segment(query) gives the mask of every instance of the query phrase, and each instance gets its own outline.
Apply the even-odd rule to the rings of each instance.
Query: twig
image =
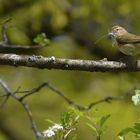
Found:
[[[13,19],[10,17],[4,20],[4,21],[0,23],[0,26],[3,26],[11,21]]]
[[[37,140],[43,140],[42,135],[38,130],[36,124],[34,120],[31,112],[29,107],[27,103],[26,103],[22,100],[21,102],[20,98],[21,97],[19,97],[15,94],[11,92],[7,85],[4,81],[0,80],[0,85],[5,91],[8,97],[10,95],[12,97],[16,100],[22,105],[26,112],[30,121],[32,128],[36,136]]]
[[[132,96],[134,93],[134,89],[135,91],[137,87],[135,85],[135,87],[131,89],[123,95],[121,96],[108,96],[102,99],[95,102],[90,103],[86,108],[86,110],[89,110],[94,106],[101,103],[105,102],[110,103],[112,101],[118,100],[122,100]]]
[[[8,22],[9,24],[12,20],[12,18],[10,17],[6,19],[4,21],[0,23],[1,28],[2,26],[2,32],[1,30],[2,34],[2,40],[0,41],[0,45],[4,45],[8,43],[8,39],[6,31],[13,26],[8,25]]]
[[[21,91],[17,90],[17,91],[13,93],[25,93],[25,95],[24,95],[19,99],[22,100],[28,96],[29,96],[35,93],[40,91],[45,85],[46,87],[46,82],[43,83],[37,87],[36,87],[29,91],[30,90],[25,91]]]
[[[71,129],[67,131],[67,132],[62,139],[62,140],[66,140],[68,136],[71,132],[76,130],[76,128],[71,128]]]
[[[3,53],[9,52],[9,53],[13,52],[17,52],[22,51],[22,52],[27,50],[31,51],[29,50],[34,50],[39,49],[44,47],[45,46],[37,45],[14,45],[8,44],[8,39],[6,31],[10,28],[14,26],[12,25],[8,25],[8,23],[10,23],[12,19],[11,17],[8,18],[4,20],[4,21],[0,23],[0,25],[2,29],[1,33],[2,35],[2,37],[0,41],[0,52]]]
[[[0,104],[0,109],[3,108],[4,104],[5,105],[9,98],[8,94],[7,96],[3,97],[3,99],[1,103]]]
[[[16,93],[24,93],[26,94],[22,96],[21,95],[20,100],[22,100],[31,95],[39,91],[46,86],[50,89],[55,93],[57,94],[65,100],[68,104],[73,106],[78,109],[82,111],[90,110],[92,108],[96,105],[101,103],[105,102],[109,103],[114,100],[122,100],[127,98],[133,95],[134,93],[134,91],[137,87],[136,86],[124,94],[125,95],[119,96],[108,96],[102,99],[91,103],[87,106],[86,107],[78,104],[72,100],[65,96],[65,94],[59,90],[47,81],[41,84],[37,87],[33,88],[32,90],[22,91],[16,91]]]
[[[47,81],[41,84],[37,87],[36,87],[31,90],[23,91],[19,91],[13,92],[17,94],[18,93],[24,93],[26,94],[21,97],[20,98],[21,101],[27,97],[39,91],[46,86],[53,91],[54,91],[54,93],[58,94],[60,96],[69,104],[74,106],[78,109],[81,110],[85,109],[85,108],[79,105],[65,96],[63,93],[53,86]]]
[[[7,92],[1,95],[0,96],[0,97],[4,98],[3,99],[0,104],[0,109],[3,108],[3,107],[6,103],[8,100],[10,96],[11,95]]]

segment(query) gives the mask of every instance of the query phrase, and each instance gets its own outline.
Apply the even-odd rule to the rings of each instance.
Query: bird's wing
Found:
[[[122,36],[120,38],[119,37],[117,41],[121,44],[126,44],[131,43],[135,44],[136,43],[140,43],[140,36],[137,36],[133,34],[128,33],[130,34]]]

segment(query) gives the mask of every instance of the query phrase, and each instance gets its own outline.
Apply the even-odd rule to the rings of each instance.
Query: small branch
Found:
[[[95,60],[97,61],[91,60],[84,60],[64,59],[52,57],[35,56],[35,55],[30,56],[11,54],[0,54],[0,65],[4,65],[19,66],[33,67],[43,69],[52,69],[71,70],[85,71],[94,72],[101,72],[110,71],[114,72],[118,71],[122,72],[123,71],[140,71],[140,60],[137,60],[137,62],[133,64],[130,64],[122,62],[109,61],[105,61]]]
[[[9,23],[11,23],[12,19],[11,17],[8,18],[4,20],[4,21],[0,23],[0,25],[2,29],[2,32],[1,30],[2,37],[0,41],[0,52],[3,53],[10,52],[8,53],[15,52],[23,51],[30,50],[28,51],[39,49],[44,47],[45,46],[37,45],[14,45],[8,44],[8,40],[7,33],[6,33],[9,28],[14,27],[14,25],[10,25]]]
[[[6,33],[7,27],[6,26],[2,26],[2,42],[1,40],[0,44],[7,44],[8,42],[7,34]]]
[[[76,128],[72,128],[69,130],[68,131],[64,136],[62,139],[62,140],[66,140],[68,136],[71,132],[76,130]]]
[[[105,103],[110,103],[112,101],[118,100],[122,100],[127,99],[127,98],[132,96],[134,93],[134,89],[135,91],[137,87],[135,85],[135,87],[131,89],[123,95],[121,96],[108,96],[102,99],[95,102],[90,103],[85,109],[85,110],[89,110],[96,105],[102,103],[107,102]]]
[[[54,91],[54,93],[58,94],[60,96],[69,104],[76,107],[76,108],[80,110],[84,110],[86,108],[79,105],[73,101],[68,98],[60,91],[48,82],[47,81],[41,84],[37,87],[36,87],[31,90],[23,91],[19,91],[13,92],[17,94],[20,93],[24,93],[24,95],[20,97],[20,99],[21,101],[31,95],[39,91],[46,86],[53,91]]]
[[[42,135],[38,130],[34,120],[32,114],[28,105],[28,104],[23,101],[20,100],[20,97],[19,97],[15,94],[11,92],[6,83],[1,80],[0,81],[0,85],[4,90],[8,98],[10,95],[12,97],[20,103],[24,108],[27,114],[31,124],[33,130],[36,136],[37,140],[42,140],[42,138],[43,140]]]
[[[110,103],[111,101],[118,100],[122,100],[127,98],[133,95],[134,93],[134,91],[137,87],[136,86],[124,94],[125,95],[119,96],[108,96],[102,99],[91,103],[87,106],[83,106],[78,104],[72,100],[65,96],[66,95],[51,84],[50,83],[46,81],[47,82],[45,82],[41,84],[37,87],[36,87],[31,90],[23,91],[19,91],[13,92],[17,94],[20,93],[24,93],[24,95],[20,97],[20,101],[21,101],[31,95],[39,91],[46,86],[50,89],[55,93],[57,94],[65,100],[68,104],[73,106],[78,109],[82,111],[86,111],[92,109],[95,105],[106,102],[106,103]]]
[[[0,96],[2,98],[3,98],[0,104],[0,109],[3,108],[3,107],[6,103],[8,100],[10,96],[10,95],[7,90],[4,92],[7,92],[1,95]],[[5,86],[4,90],[6,88]],[[4,85],[3,84],[3,86],[4,86]]]
[[[13,93],[24,93],[24,95],[19,99],[22,100],[27,97],[35,93],[40,91],[45,85],[46,87],[46,82],[43,83],[37,87],[36,87],[29,91],[21,91],[17,90],[17,91]]]
[[[4,104],[5,105],[9,98],[9,96],[5,96],[7,97],[3,97],[3,99],[1,103],[0,104],[0,109],[3,108]]]

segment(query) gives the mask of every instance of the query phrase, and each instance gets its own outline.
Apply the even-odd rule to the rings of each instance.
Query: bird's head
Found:
[[[128,33],[123,27],[116,25],[112,27],[111,32],[108,33],[108,35],[110,39],[115,38],[115,39],[119,38],[127,33]]]

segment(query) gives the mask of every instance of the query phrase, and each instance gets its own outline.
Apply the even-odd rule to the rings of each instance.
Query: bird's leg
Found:
[[[127,63],[125,64],[131,67],[136,65],[137,61],[133,56],[125,56],[121,58],[117,61],[125,63]]]

